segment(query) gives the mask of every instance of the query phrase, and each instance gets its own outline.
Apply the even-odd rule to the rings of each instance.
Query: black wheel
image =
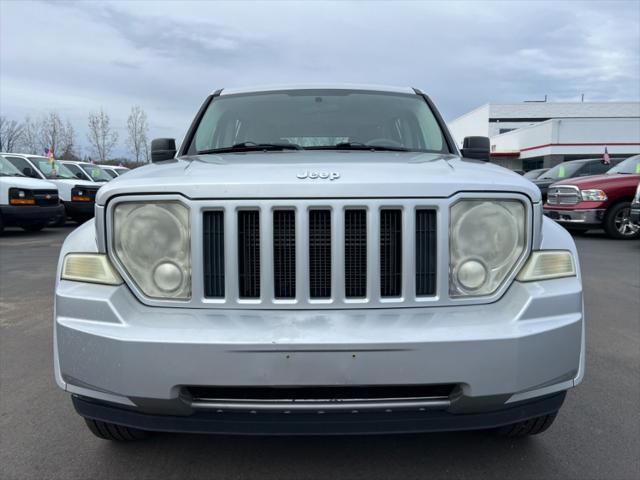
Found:
[[[525,437],[526,436],[539,434],[547,430],[552,424],[557,416],[557,412],[554,413],[534,418],[502,427],[501,427],[496,431],[499,435],[511,438]]]
[[[0,235],[4,234],[3,233],[4,227],[2,216],[0,213]]]
[[[149,436],[149,432],[142,430],[91,419],[85,418],[85,422],[90,430],[96,437],[107,440],[122,442],[126,442],[140,440],[147,438]]]
[[[22,229],[28,232],[36,232],[42,230],[46,225],[46,223],[32,223],[34,224],[29,224],[21,225]]]
[[[630,218],[630,202],[620,202],[609,209],[606,214],[604,227],[607,234],[611,237],[617,239],[634,239],[640,237],[640,227],[632,222]]]

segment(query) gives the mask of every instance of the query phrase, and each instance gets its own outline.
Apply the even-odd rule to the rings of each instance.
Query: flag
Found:
[[[603,158],[603,163],[607,165],[611,164],[610,163],[610,158],[607,147],[605,146]]]
[[[50,147],[47,151],[47,155],[49,163],[51,164],[55,163],[53,162],[55,161],[53,152],[51,148]]]

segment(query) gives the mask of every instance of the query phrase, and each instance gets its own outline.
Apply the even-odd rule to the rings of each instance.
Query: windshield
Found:
[[[48,179],[72,179],[77,177],[64,165],[60,162],[55,160],[52,163],[48,158],[40,157],[30,157],[32,161],[43,175]]]
[[[557,180],[565,178],[570,178],[585,164],[582,162],[572,162],[570,161],[561,163],[550,169],[539,177],[540,180],[547,179]]]
[[[620,163],[605,173],[609,174],[640,174],[640,155],[636,155],[625,160]]]
[[[24,176],[16,167],[7,160],[4,157],[0,156],[0,176]]]
[[[109,169],[104,169],[105,172],[112,178],[116,178],[118,175],[115,170]]]
[[[77,178],[83,180],[89,180],[89,177],[80,168],[80,167],[74,164],[64,164],[66,168],[68,168],[76,177]]]
[[[97,166],[91,165],[84,165],[83,163],[82,167],[85,172],[89,175],[92,180],[96,182],[109,181],[111,180],[111,177],[101,168]]]
[[[450,153],[443,133],[433,113],[423,98],[417,95],[345,90],[297,90],[223,96],[217,97],[211,102],[198,127],[188,153],[198,153],[232,148],[237,146],[257,148],[264,145],[281,148],[322,149],[368,148],[445,153]]]
[[[528,179],[533,179],[537,178],[543,174],[548,169],[535,169],[537,170],[532,170],[524,174],[524,177]]]

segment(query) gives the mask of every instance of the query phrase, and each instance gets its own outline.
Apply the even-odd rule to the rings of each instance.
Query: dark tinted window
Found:
[[[603,174],[611,168],[611,164],[606,164],[601,161],[595,161],[587,164],[585,169],[579,173],[582,175],[594,175]]]

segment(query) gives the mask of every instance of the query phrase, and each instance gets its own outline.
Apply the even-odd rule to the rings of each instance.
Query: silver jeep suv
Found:
[[[582,288],[576,248],[568,232],[543,216],[539,189],[519,175],[489,163],[489,139],[469,136],[460,152],[430,99],[417,89],[343,86],[220,90],[206,98],[178,153],[172,138],[153,141],[153,163],[103,185],[96,198],[95,218],[68,235],[61,251],[55,295],[55,377],[95,435],[114,440],[139,439],[151,431],[271,434],[393,433],[494,428],[511,437],[539,433],[552,423],[568,391],[583,379],[585,354]]]

